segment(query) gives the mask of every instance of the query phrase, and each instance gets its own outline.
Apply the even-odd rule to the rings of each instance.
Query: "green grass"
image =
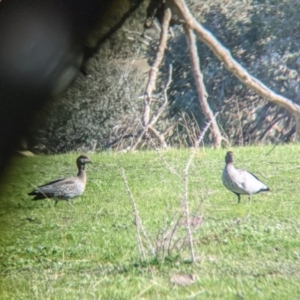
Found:
[[[89,155],[94,164],[87,166],[88,182],[85,194],[72,201],[73,208],[63,201],[54,206],[54,201],[47,200],[34,202],[27,194],[33,187],[59,177],[76,173],[75,161],[77,153],[54,156],[16,157],[13,166],[6,175],[1,191],[0,240],[0,299],[300,299],[300,201],[299,197],[300,173],[299,145],[277,146],[271,153],[272,146],[233,148],[236,167],[249,169],[271,188],[271,192],[254,195],[251,204],[244,195],[241,204],[237,205],[237,197],[224,188],[220,180],[226,150],[199,149],[190,168],[189,177],[189,194],[190,208],[194,215],[204,217],[204,222],[194,234],[194,242],[197,262],[191,265],[189,251],[186,247],[179,252],[175,251],[163,261],[153,259],[147,251],[147,259],[142,262],[137,246],[132,204],[126,190],[122,174],[123,169],[143,223],[151,241],[155,240],[159,230],[167,226],[180,204],[183,193],[182,172],[190,154],[190,150],[169,150],[161,152],[113,153],[102,153]],[[171,285],[170,278],[177,274],[195,274],[196,281],[190,286]],[[180,176],[171,173],[162,158],[177,172]]]

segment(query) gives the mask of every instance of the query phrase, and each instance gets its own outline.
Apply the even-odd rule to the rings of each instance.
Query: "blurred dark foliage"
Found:
[[[84,64],[97,50],[105,39],[121,25],[131,12],[143,0],[45,0],[41,1],[29,0],[2,0],[0,4],[0,133],[0,169],[2,171],[12,150],[22,136],[27,134],[27,129],[35,113],[50,99],[63,91],[74,81],[80,70],[84,73]]]
[[[33,132],[28,140],[29,145],[35,145],[31,150],[36,153],[45,153],[49,154],[58,153],[63,153],[71,151],[86,151],[116,147],[125,148],[130,145],[130,141],[136,134],[141,127],[140,117],[142,110],[142,101],[130,101],[131,98],[136,99],[142,91],[142,86],[136,71],[131,70],[128,74],[123,74],[127,64],[118,63],[120,64],[108,63],[99,57],[94,57],[91,62],[92,66],[88,68],[89,75],[81,80],[77,80],[74,85],[54,101],[46,105],[44,109],[36,117]]]
[[[122,149],[129,147],[141,128],[142,99],[147,73],[141,64],[153,63],[158,43],[159,31],[154,24],[145,32],[146,39],[141,43],[141,36],[148,6],[148,18],[152,21],[157,12],[145,3],[121,24],[124,26],[112,34],[108,19],[116,20],[115,15],[126,16],[126,11],[130,11],[129,0],[123,0],[123,6],[117,4],[122,1],[115,0],[111,6],[103,6],[106,12],[101,19],[104,24],[96,17],[86,24],[83,16],[89,14],[88,6],[83,10],[78,3],[67,14],[69,18],[63,18],[63,22],[55,21],[55,25],[45,30],[52,39],[51,45],[41,42],[42,53],[47,53],[58,44],[60,49],[72,49],[61,52],[56,60],[57,64],[51,66],[46,75],[37,72],[34,76],[39,81],[31,81],[27,69],[27,59],[20,59],[21,70],[25,70],[21,78],[24,84],[12,89],[5,81],[6,77],[1,80],[2,92],[10,87],[9,96],[16,94],[16,102],[7,101],[3,106],[2,119],[6,122],[2,128],[12,129],[5,124],[24,122],[26,126],[35,111],[36,118],[27,134],[28,148],[35,152],[56,153],[74,150],[91,150],[115,147]],[[277,92],[299,103],[300,80],[299,65],[300,58],[298,32],[295,28],[299,27],[298,12],[300,8],[298,1],[255,1],[247,3],[217,0],[213,2],[209,1],[187,1],[195,17],[230,50],[233,56],[253,75]],[[240,83],[233,75],[229,73],[205,45],[199,41],[197,43],[204,80],[209,96],[208,100],[213,111],[220,112],[217,119],[223,133],[228,139],[230,144],[243,145],[259,143],[291,142],[295,136],[295,123],[291,115],[281,108],[266,101]],[[160,70],[152,108],[154,114],[162,101],[162,88],[166,79],[170,63],[173,63],[173,79],[168,95],[170,105],[155,125],[156,130],[164,134],[169,146],[190,146],[198,130],[206,121],[199,107],[184,34],[180,26],[173,26],[173,35],[169,40],[164,62]],[[63,90],[76,76],[79,70],[88,75],[79,76],[71,88],[57,96],[40,110],[36,108],[46,98]],[[61,39],[52,34],[53,27],[70,39]],[[67,3],[58,5],[61,9],[54,15],[56,20],[60,14],[64,14]],[[26,107],[22,105],[27,92],[33,101],[26,101]],[[212,141],[212,137],[207,133],[204,142],[209,145]],[[36,82],[43,87],[41,92],[35,87],[27,91]],[[64,23],[73,24],[70,30],[62,30]],[[43,66],[43,61],[36,54],[37,66]],[[150,142],[145,140],[140,146],[151,147]],[[77,22],[76,9],[82,10]],[[8,141],[11,136],[8,134],[2,141]],[[17,103],[15,111],[11,108],[13,103]],[[27,126],[18,127],[23,132]],[[131,0],[131,6],[139,1]],[[114,11],[112,18],[108,11]],[[51,14],[51,9],[47,9],[47,14]],[[86,63],[91,54],[93,58]],[[153,4],[162,2],[154,0]],[[11,109],[15,115],[11,117]]]
[[[33,127],[29,147],[33,152],[55,153],[83,149],[91,150],[116,147],[121,150],[130,146],[136,136],[141,129],[143,94],[147,72],[139,66],[141,62],[154,63],[159,37],[159,25],[153,24],[143,35],[148,37],[141,41],[146,16],[151,24],[157,12],[155,4],[160,4],[161,0],[154,0],[152,9],[145,3],[128,18],[121,28],[108,38],[87,66],[89,77],[79,77],[75,85],[54,101],[38,116],[37,121]],[[275,91],[287,97],[296,103],[300,103],[300,58],[299,21],[300,2],[295,0],[282,1],[276,0],[244,2],[216,0],[195,1],[189,0],[188,4],[194,16],[231,51],[233,57],[253,75]],[[295,137],[295,123],[292,116],[282,108],[266,101],[245,86],[226,69],[205,44],[198,40],[197,44],[204,81],[209,95],[208,100],[213,113],[219,112],[217,119],[222,132],[231,145],[245,145],[263,143],[291,142]],[[174,147],[191,146],[195,137],[206,120],[199,106],[184,33],[180,26],[173,26],[173,33],[168,42],[168,46],[163,63],[159,71],[151,113],[155,114],[163,99],[162,90],[168,75],[169,65],[173,64],[173,78],[168,94],[169,106],[155,125],[156,130],[165,135],[167,144]],[[139,147],[153,147],[153,140],[145,139]],[[210,145],[214,138],[208,133],[204,138],[205,145]],[[93,103],[92,111],[86,103]]]

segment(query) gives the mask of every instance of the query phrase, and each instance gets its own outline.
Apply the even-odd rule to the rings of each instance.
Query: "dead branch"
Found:
[[[162,134],[155,129],[152,125],[149,125],[148,128],[149,131],[155,135],[160,142],[164,149],[165,147],[166,149],[167,145],[164,138],[163,134]]]
[[[199,66],[200,66],[197,48],[196,41],[194,33],[192,29],[185,25],[184,26],[185,32],[188,45],[192,68],[194,75],[197,93],[198,95],[198,100],[203,112],[207,119],[211,121],[212,132],[214,136],[214,144],[216,148],[220,148],[222,139],[223,139],[217,123],[215,119],[207,101],[208,96],[203,80],[203,76]]]
[[[149,73],[149,77],[144,96],[144,104],[143,119],[142,126],[143,124],[143,129],[137,138],[136,143],[132,146],[131,150],[134,150],[141,141],[144,135],[150,130],[158,139],[163,147],[167,147],[163,135],[153,128],[153,125],[157,120],[165,108],[167,104],[165,99],[165,103],[161,108],[158,114],[152,118],[152,119],[149,123],[150,117],[150,106],[152,98],[152,93],[155,89],[158,68],[164,56],[165,51],[167,42],[168,35],[169,25],[171,18],[171,10],[167,8],[164,12],[162,25],[159,45],[156,54],[156,58],[151,68]]]
[[[203,42],[210,48],[219,60],[223,62],[225,67],[244,84],[269,101],[284,108],[291,113],[294,117],[296,121],[297,125],[297,133],[298,139],[300,136],[300,106],[292,101],[285,97],[275,93],[256,78],[251,75],[232,57],[230,52],[207,30],[199,23],[195,19],[190,12],[186,5],[184,0],[173,0],[175,4],[180,12],[180,18],[183,19],[187,26],[188,26],[196,32],[201,40]]]
[[[172,79],[173,67],[171,63],[169,66],[169,71],[167,81],[164,88],[163,93],[164,97],[164,101],[162,105],[159,109],[157,113],[153,117],[150,122],[151,125],[153,125],[158,119],[164,111],[166,107],[168,104],[168,99],[167,92],[172,81]]]
[[[168,104],[168,100],[167,91],[168,90],[172,80],[172,72],[173,68],[171,63],[169,69],[169,73],[167,81],[165,85],[163,93],[164,95],[164,101],[158,111],[151,119],[144,127],[141,133],[139,134],[135,143],[132,147],[131,150],[135,150],[138,145],[141,141],[146,132],[149,130],[158,138],[162,146],[166,149],[167,145],[165,142],[164,135],[159,133],[153,126],[157,121],[161,115],[165,110]],[[149,114],[150,112],[150,102],[149,104]]]
[[[149,74],[149,78],[146,89],[144,97],[144,107],[143,120],[143,124],[144,128],[149,122],[150,114],[150,109],[151,97],[153,90],[155,90],[156,79],[158,70],[158,66],[159,66],[164,56],[164,54],[166,47],[167,42],[168,34],[169,23],[171,19],[171,11],[170,9],[166,9],[164,13],[161,32],[160,41],[156,55],[156,58],[153,65],[150,70]]]

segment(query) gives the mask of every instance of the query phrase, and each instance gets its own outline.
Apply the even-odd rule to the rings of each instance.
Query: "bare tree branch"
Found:
[[[169,87],[172,80],[172,72],[173,68],[171,64],[170,63],[169,69],[169,73],[167,81],[165,85],[163,93],[164,95],[164,101],[163,103],[156,114],[152,117],[149,123],[145,126],[144,127],[141,133],[139,134],[135,143],[132,147],[131,150],[135,150],[135,149],[141,141],[145,133],[149,130],[158,138],[161,144],[164,148],[168,146],[165,142],[164,135],[159,133],[153,126],[165,110],[168,104],[168,100],[167,91]],[[149,106],[149,114],[150,112],[150,104]]]
[[[199,66],[200,66],[195,37],[193,30],[186,25],[184,25],[191,61],[192,68],[194,75],[198,97],[199,103],[203,112],[209,121],[211,121],[212,132],[214,136],[214,144],[217,149],[221,146],[222,136],[217,123],[214,117],[207,100],[208,95],[203,81],[203,76]]]
[[[187,25],[197,33],[199,37],[213,52],[217,56],[219,60],[223,62],[225,67],[243,83],[254,91],[261,96],[267,99],[267,100],[284,108],[292,114],[295,118],[297,125],[297,134],[299,139],[300,133],[300,106],[289,99],[274,92],[266,86],[260,81],[251,75],[232,57],[230,52],[207,30],[199,23],[195,19],[190,12],[187,7],[184,0],[172,0],[175,4],[180,12],[180,18],[184,20]]]
[[[144,105],[143,122],[143,126],[146,127],[149,122],[150,116],[150,108],[151,98],[153,90],[155,90],[156,79],[158,70],[158,68],[164,56],[164,54],[166,47],[167,42],[169,25],[171,18],[171,11],[170,9],[166,9],[164,13],[164,17],[163,20],[161,33],[159,46],[156,54],[156,58],[153,65],[150,70],[149,74],[149,78],[146,89],[144,97]]]

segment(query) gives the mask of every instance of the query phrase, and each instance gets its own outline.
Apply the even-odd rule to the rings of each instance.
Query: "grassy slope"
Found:
[[[220,178],[224,162],[225,150],[199,149],[190,169],[189,186],[190,205],[195,214],[204,216],[204,223],[194,236],[197,263],[193,265],[187,262],[188,252],[182,250],[181,257],[161,263],[150,261],[142,263],[138,254],[131,202],[127,194],[121,174],[123,168],[144,225],[152,239],[172,216],[182,197],[182,178],[170,173],[160,156],[155,152],[145,152],[118,154],[110,153],[90,155],[95,165],[88,165],[88,186],[83,196],[72,201],[74,208],[60,201],[55,209],[52,201],[32,202],[26,194],[32,187],[64,175],[74,174],[76,154],[42,157],[17,158],[17,163],[8,176],[6,187],[2,191],[1,198],[10,203],[11,209],[2,208],[0,219],[0,299],[7,299],[227,299],[299,299],[300,291],[299,273],[300,269],[300,212],[298,194],[300,178],[300,166],[299,145],[277,146],[268,156],[271,147],[251,147],[234,149],[236,166],[250,170],[269,186],[273,192],[254,195],[251,205],[243,195],[241,205],[237,204],[236,196],[223,188]],[[181,175],[190,151],[169,150],[162,153],[163,157]],[[170,276],[183,273],[197,275],[194,285],[184,287],[171,285]]]

